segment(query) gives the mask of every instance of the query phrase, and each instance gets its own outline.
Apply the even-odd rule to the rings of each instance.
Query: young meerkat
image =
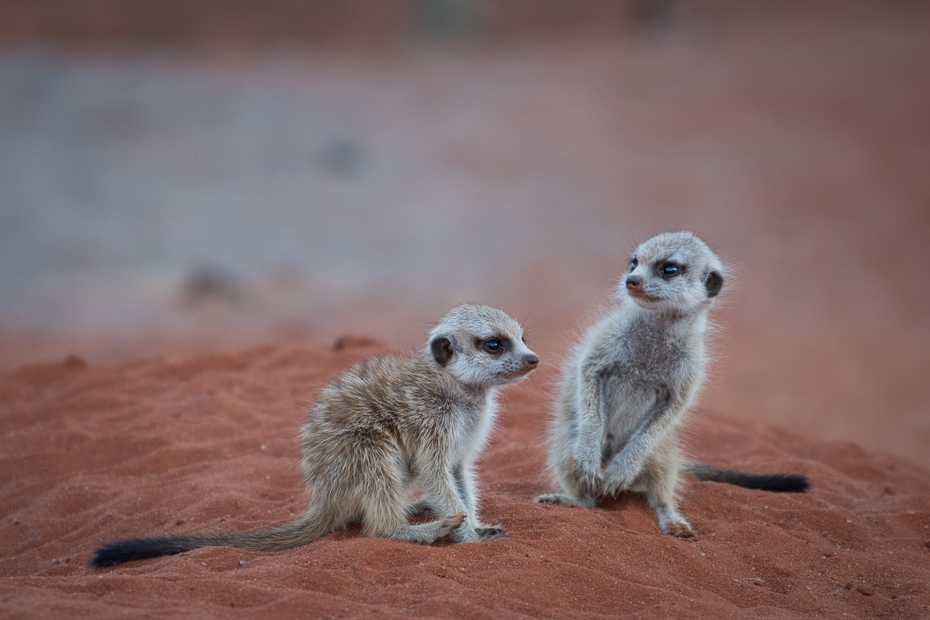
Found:
[[[312,502],[305,514],[292,523],[255,531],[119,540],[99,548],[90,564],[96,568],[183,552],[206,546],[229,546],[251,551],[276,551],[302,546],[353,521],[361,521],[363,535],[429,544],[449,534],[455,542],[478,542],[508,535],[503,528],[482,524],[478,516],[474,465],[492,429],[496,415],[495,395],[500,386],[521,381],[535,369],[540,358],[525,345],[521,324],[503,312],[485,305],[458,305],[435,325],[422,352],[416,356],[388,356],[368,359],[346,371],[322,390],[301,432],[303,476]],[[441,518],[424,524],[408,524],[409,516],[432,510]],[[420,501],[407,505],[415,480],[421,480],[426,495]]]
[[[661,531],[684,538],[694,535],[689,523],[678,511],[676,493],[681,475],[770,491],[801,492],[809,488],[805,476],[787,474],[755,475],[721,469],[710,464],[683,459],[676,433],[701,384],[707,362],[704,341],[708,311],[722,287],[725,270],[719,259],[701,239],[689,232],[661,233],[639,245],[632,256],[629,273],[619,282],[617,296],[621,303],[587,331],[566,362],[548,440],[548,465],[564,493],[541,495],[536,501],[544,503],[573,503],[591,507],[601,495],[615,496],[624,491],[645,492],[648,503],[655,511]]]

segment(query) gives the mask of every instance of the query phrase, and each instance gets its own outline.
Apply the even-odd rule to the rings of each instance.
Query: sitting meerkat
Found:
[[[536,501],[546,503],[573,503],[592,507],[600,495],[615,496],[623,491],[645,492],[649,505],[655,510],[661,531],[681,537],[693,536],[690,524],[678,511],[676,492],[681,474],[757,489],[785,492],[804,492],[809,486],[805,476],[785,474],[755,475],[721,469],[715,466],[683,459],[676,433],[701,384],[707,361],[704,344],[708,310],[724,284],[724,268],[719,259],[701,239],[689,232],[670,232],[657,235],[639,245],[632,256],[629,273],[619,283],[617,296],[621,303],[588,330],[567,360],[548,440],[548,465],[564,493],[541,495]]]
[[[131,539],[113,542],[98,549],[90,565],[96,568],[183,552],[206,546],[229,546],[251,551],[276,551],[302,546],[352,521],[361,521],[363,535],[429,544],[449,534],[455,542],[478,542],[508,535],[504,529],[483,524],[478,518],[474,465],[494,425],[496,411],[495,397],[499,386],[520,382],[536,368],[540,358],[525,346],[521,324],[500,310],[480,305],[461,305],[448,312],[432,330],[422,353],[416,356],[389,356],[368,359],[346,371],[322,390],[301,432],[304,480],[312,502],[305,514],[292,523],[255,531]],[[408,516],[429,510],[436,512],[441,518],[424,524],[408,524]],[[413,504],[407,504],[414,482],[421,480],[426,496]]]

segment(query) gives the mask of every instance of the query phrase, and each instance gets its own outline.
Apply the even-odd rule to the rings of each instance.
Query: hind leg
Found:
[[[408,517],[421,516],[425,516],[434,512],[433,508],[426,497],[423,497],[407,505],[406,510]]]
[[[595,499],[600,480],[595,478],[586,477],[576,466],[576,462],[572,455],[572,447],[565,442],[553,442],[550,446],[549,466],[562,489],[563,493],[554,493],[539,495],[534,501],[539,503],[558,504],[574,504],[589,507],[595,506]]]
[[[602,452],[604,448],[604,427],[598,417],[584,416],[577,406],[577,401],[580,394],[574,372],[568,372],[565,377],[547,445],[548,453],[547,465],[555,480],[561,488],[561,492],[541,495],[534,500],[540,503],[558,504],[567,503],[590,507],[594,506],[602,484]]]
[[[363,530],[363,535],[389,538],[421,544],[430,544],[451,534],[455,528],[461,525],[465,519],[465,514],[461,512],[455,515],[447,515],[437,520],[422,524],[413,525],[405,523],[380,530],[373,526],[369,528],[367,523]]]
[[[402,503],[391,504],[387,503],[380,503],[376,505],[369,505],[366,510],[362,533],[366,536],[390,538],[422,544],[429,544],[448,535],[465,520],[465,512],[460,512],[454,515],[446,515],[435,521],[414,525],[407,523],[407,511]]]
[[[464,464],[453,465],[440,464],[439,466],[427,468],[421,473],[421,479],[432,507],[440,514],[449,515],[466,514],[464,521],[453,531],[453,539],[457,542],[481,542],[508,535],[501,527],[481,525],[469,512],[477,504],[470,481],[465,479],[469,477]]]
[[[449,534],[455,528],[461,525],[465,518],[465,512],[461,511],[456,514],[447,514],[438,520],[422,524],[412,525],[407,522],[408,510],[405,504],[407,490],[400,475],[391,475],[397,472],[389,467],[381,468],[380,475],[368,480],[365,489],[359,489],[360,493],[367,492],[362,502],[363,521],[362,528],[363,535],[368,536],[390,538],[423,544],[429,544]]]
[[[658,523],[663,532],[675,536],[685,538],[693,537],[694,533],[689,523],[678,511],[677,498],[676,494],[679,474],[678,446],[668,443],[657,448],[656,452],[648,460],[637,485],[645,488],[648,503],[657,515]]]

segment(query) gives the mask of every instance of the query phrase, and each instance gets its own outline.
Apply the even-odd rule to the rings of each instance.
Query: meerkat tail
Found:
[[[316,511],[311,511],[296,521],[280,526],[246,532],[225,534],[220,533],[186,536],[148,537],[118,540],[98,548],[89,566],[96,569],[132,561],[148,559],[177,554],[208,546],[228,546],[250,551],[278,551],[302,546],[327,534],[335,528],[331,521]]]
[[[721,468],[709,463],[694,461],[688,461],[682,469],[682,473],[696,478],[703,481],[722,482],[746,488],[776,492],[805,492],[810,488],[810,484],[806,476],[798,474],[788,474],[784,473],[772,474],[754,474]]]

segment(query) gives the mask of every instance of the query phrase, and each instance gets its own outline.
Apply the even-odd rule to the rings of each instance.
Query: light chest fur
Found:
[[[636,308],[622,307],[610,313],[589,330],[566,369],[572,376],[566,378],[568,390],[577,400],[580,396],[574,387],[585,373],[598,376],[599,401],[606,430],[604,457],[618,453],[638,428],[642,425],[657,402],[666,393],[673,394],[686,403],[692,402],[701,381],[705,359],[703,315],[700,321],[664,321],[647,312],[638,312]],[[576,412],[581,404],[576,402],[573,408]]]

